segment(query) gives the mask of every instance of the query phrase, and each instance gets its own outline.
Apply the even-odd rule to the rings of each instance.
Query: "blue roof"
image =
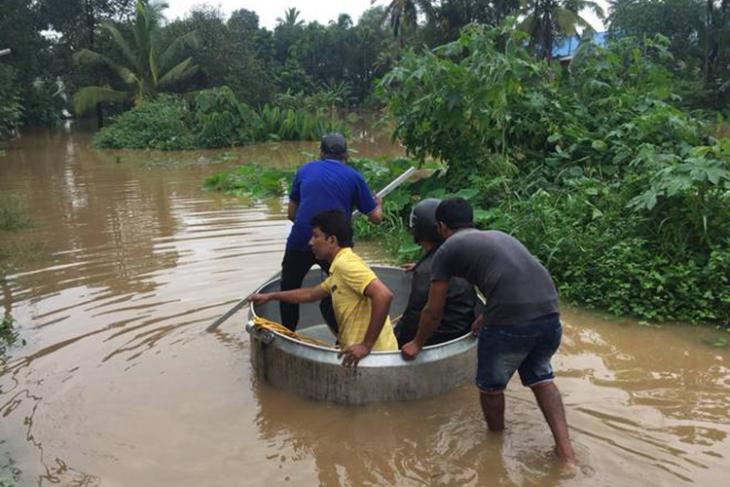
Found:
[[[552,54],[553,58],[568,58],[573,56],[582,39],[575,35],[565,39],[558,45],[553,48]],[[587,36],[582,40],[591,41],[600,47],[605,47],[607,43],[607,32],[596,32],[591,36]]]

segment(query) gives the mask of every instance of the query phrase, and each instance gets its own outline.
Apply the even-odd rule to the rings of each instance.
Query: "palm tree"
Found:
[[[299,19],[301,12],[293,7],[286,10],[285,13],[284,18],[279,17],[277,20],[278,25],[279,25],[291,28],[300,27],[304,24],[304,21]]]
[[[431,16],[433,12],[432,2],[428,0],[392,0],[384,10],[383,19],[385,20],[389,19],[389,22],[395,37],[402,36],[403,27],[410,26],[415,26],[417,23],[418,12],[419,8],[429,16]]]
[[[589,8],[602,20],[605,16],[603,10],[596,2],[589,0],[520,0],[521,8],[521,14],[525,16],[518,28],[530,34],[530,44],[533,50],[541,57],[551,59],[555,37],[563,35],[569,36],[576,35],[578,27],[592,31],[591,25],[579,13]]]
[[[127,41],[118,29],[110,23],[104,23],[102,27],[111,37],[112,41],[122,55],[120,60],[83,48],[74,55],[75,61],[82,64],[106,66],[112,70],[129,89],[117,90],[107,86],[89,86],[79,89],[74,96],[74,108],[77,113],[83,113],[101,102],[123,102],[131,99],[136,106],[155,97],[157,93],[168,90],[176,84],[189,78],[198,71],[198,67],[193,65],[191,56],[176,63],[185,48],[198,46],[198,40],[196,34],[192,32],[179,37],[164,49],[160,44],[160,26],[163,18],[161,12],[169,6],[163,2],[150,3],[144,0],[137,0],[135,7],[135,18],[132,27],[133,38],[131,43]]]

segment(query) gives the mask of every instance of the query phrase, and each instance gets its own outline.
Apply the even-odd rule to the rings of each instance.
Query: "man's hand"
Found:
[[[254,303],[256,305],[261,305],[266,303],[272,299],[272,294],[270,293],[265,293],[261,294],[259,293],[255,293],[249,297],[250,302]]]
[[[356,367],[359,361],[370,353],[371,348],[366,345],[362,343],[352,345],[346,349],[338,353],[338,357],[343,357],[342,361],[342,365],[346,367]]]
[[[415,340],[414,340],[407,343],[402,347],[401,352],[403,359],[409,361],[415,359],[417,355],[421,352],[422,346],[418,344]]]
[[[473,335],[477,336],[482,325],[483,321],[483,314],[478,314],[480,315],[477,315],[471,326],[471,331]]]
[[[401,265],[400,268],[406,272],[408,272],[412,271],[415,267],[416,264],[414,263],[405,263]]]

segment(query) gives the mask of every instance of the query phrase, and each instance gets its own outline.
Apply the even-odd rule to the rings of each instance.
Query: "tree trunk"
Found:
[[[85,3],[85,14],[86,26],[88,30],[88,35],[89,49],[95,52],[95,32],[96,20],[94,14],[93,6],[91,1],[87,0]],[[103,127],[103,111],[101,103],[97,103],[96,108],[97,124],[97,128],[100,129]]]

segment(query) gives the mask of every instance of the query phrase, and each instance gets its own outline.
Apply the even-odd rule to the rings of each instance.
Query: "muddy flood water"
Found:
[[[255,203],[201,190],[203,177],[244,161],[297,165],[317,151],[314,143],[265,144],[231,151],[176,153],[90,151],[88,134],[64,130],[28,135],[12,143],[0,158],[0,197],[20,199],[34,223],[30,229],[0,235],[5,244],[22,253],[17,266],[1,282],[1,305],[16,318],[20,340],[10,348],[0,379],[0,479],[17,486],[164,486],[513,485],[728,485],[730,477],[730,350],[708,346],[717,331],[689,326],[647,327],[564,306],[565,340],[554,362],[581,468],[568,474],[555,467],[550,434],[530,392],[513,379],[507,393],[507,431],[502,435],[487,435],[473,386],[465,386],[439,398],[350,408],[306,400],[252,379],[245,311],[226,322],[215,334],[204,331],[213,320],[278,270],[289,226],[282,201]],[[362,155],[399,154],[399,147],[368,138],[351,143]],[[370,259],[383,259],[375,246],[362,245]]]

